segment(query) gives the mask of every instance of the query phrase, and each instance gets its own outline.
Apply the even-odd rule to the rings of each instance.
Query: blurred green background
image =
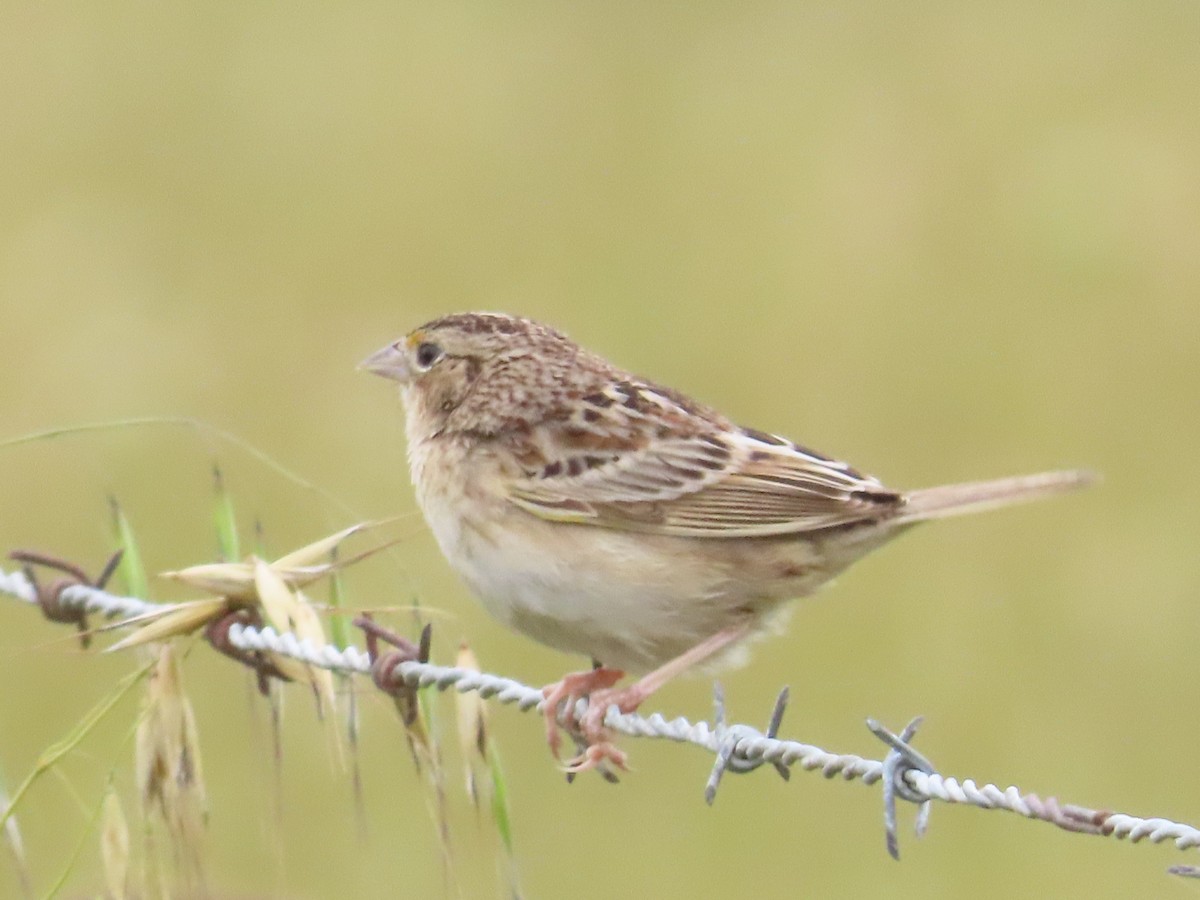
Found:
[[[1104,484],[1081,496],[926,528],[875,555],[796,611],[786,636],[759,645],[751,666],[722,676],[735,720],[763,722],[779,685],[793,686],[784,733],[834,750],[880,755],[862,720],[928,717],[917,744],[945,771],[1092,805],[1200,822],[1200,790],[1188,764],[1200,740],[1195,704],[1200,489],[1194,476],[1200,433],[1200,13],[1193,2],[1132,3],[346,4],[6,4],[0,14],[0,436],[139,415],[193,416],[242,436],[364,518],[412,513],[398,404],[387,385],[353,370],[359,358],[417,324],[451,310],[498,309],[544,318],[622,365],[695,394],[746,423],[792,436],[903,487],[1083,464],[1104,472]],[[905,829],[899,866],[884,853],[879,791],[799,773],[786,786],[769,771],[727,780],[713,809],[701,797],[711,759],[682,746],[626,741],[635,769],[617,788],[587,777],[568,787],[549,761],[537,720],[498,708],[492,719],[508,771],[521,878],[528,896],[976,897],[1165,895],[1179,852],[1069,835],[1006,815],[939,807],[922,844]],[[503,895],[487,819],[470,809],[447,751],[458,887],[445,888],[423,791],[389,702],[369,697],[363,730],[366,830],[356,823],[348,777],[333,771],[310,707],[298,692],[287,709],[281,774],[246,674],[204,651],[185,665],[199,720],[211,809],[208,854],[213,887],[236,897]],[[155,572],[213,558],[209,465],[219,459],[248,525],[258,517],[274,550],[295,547],[354,519],[335,502],[295,486],[226,442],[169,427],[115,430],[0,449],[0,549],[35,545],[97,566],[109,550],[106,495],[121,498]],[[25,608],[1,604],[0,761],[10,788],[134,660],[90,655]],[[420,601],[437,609],[435,657],[448,662],[465,636],[487,668],[541,684],[580,664],[494,625],[457,583],[415,515],[398,549],[351,572],[351,599],[367,607]],[[44,888],[63,869],[114,759],[131,816],[135,796],[122,742],[135,711],[128,703],[25,807],[20,818],[36,884]],[[667,688],[650,708],[699,718],[710,712],[710,683],[696,678]],[[101,885],[94,838],[69,884],[80,894]],[[0,894],[18,891],[9,862],[0,863]]]

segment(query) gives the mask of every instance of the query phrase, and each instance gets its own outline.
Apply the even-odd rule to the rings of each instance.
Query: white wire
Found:
[[[1076,831],[1156,844],[1170,839],[1181,850],[1200,846],[1200,829],[1163,818],[1147,818],[1060,804],[1010,787],[1006,789],[909,767],[900,767],[904,798],[923,803],[932,800],[984,809],[1000,809]],[[766,736],[749,725],[710,726],[707,722],[693,723],[682,717],[668,720],[658,713],[647,716],[619,713],[615,707],[608,710],[604,725],[629,736],[657,738],[695,745],[711,753],[732,755],[744,761],[776,763],[871,785],[883,778],[886,761],[830,752],[813,745]],[[404,660],[393,668],[393,677],[412,687],[433,686],[440,690],[472,691],[522,710],[542,709],[543,691],[508,678],[472,670]],[[314,646],[310,640],[236,623],[229,628],[229,642],[243,650],[276,652],[325,669],[369,675],[372,663],[367,653],[356,647]],[[73,585],[62,590],[57,602],[109,618],[130,618],[162,609],[163,605],[111,594],[89,586]],[[0,592],[30,604],[37,603],[36,591],[22,571],[0,572]],[[586,701],[580,701],[576,715],[586,709]]]

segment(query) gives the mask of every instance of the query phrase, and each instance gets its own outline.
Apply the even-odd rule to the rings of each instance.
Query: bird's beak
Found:
[[[405,384],[410,378],[410,372],[403,349],[396,344],[388,344],[362,361],[357,368]]]

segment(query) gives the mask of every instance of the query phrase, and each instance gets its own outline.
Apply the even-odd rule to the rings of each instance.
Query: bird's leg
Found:
[[[592,686],[588,695],[588,709],[579,723],[581,732],[587,746],[583,753],[568,762],[567,772],[581,772],[595,767],[602,762],[608,761],[620,768],[625,769],[626,755],[612,743],[604,726],[604,720],[608,709],[615,705],[621,713],[632,713],[652,694],[672,679],[694,666],[706,660],[746,635],[750,629],[749,623],[740,623],[718,632],[626,687],[619,689],[612,687],[616,679],[608,683]]]
[[[543,688],[543,714],[545,718],[547,740],[555,759],[559,758],[560,735],[558,729],[558,711],[561,704],[566,701],[565,714],[568,722],[574,722],[574,708],[577,701],[595,691],[610,688],[626,674],[622,670],[608,668],[598,665],[589,671],[571,673],[564,676],[561,680]]]

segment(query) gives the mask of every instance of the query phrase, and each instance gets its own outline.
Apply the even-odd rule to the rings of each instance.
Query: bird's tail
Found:
[[[900,522],[914,522],[976,512],[1051,496],[1082,488],[1097,480],[1095,474],[1084,470],[1051,472],[979,482],[960,483],[915,490],[906,495],[906,502],[898,518]]]

